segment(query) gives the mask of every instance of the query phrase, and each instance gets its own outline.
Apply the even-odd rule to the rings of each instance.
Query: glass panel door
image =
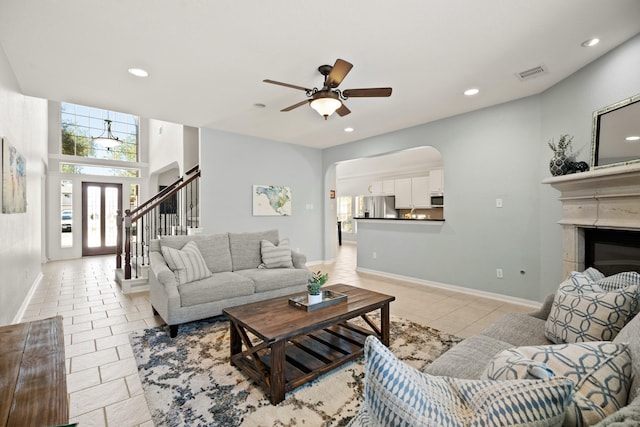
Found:
[[[92,183],[85,183],[83,185],[83,256],[92,255],[115,254],[117,238],[117,211],[122,209],[122,184]]]

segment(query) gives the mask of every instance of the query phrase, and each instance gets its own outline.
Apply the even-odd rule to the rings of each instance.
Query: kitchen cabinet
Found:
[[[437,169],[439,170],[434,170],[430,171],[429,176],[430,193],[444,193],[444,175],[442,169]]]
[[[375,181],[369,186],[369,191],[371,195],[382,195],[383,193],[383,182],[381,181]]]
[[[416,177],[411,179],[412,183],[412,204],[414,208],[430,208],[430,198],[429,179],[428,175],[423,177]]]
[[[396,209],[426,208],[430,208],[429,181],[428,175],[423,177],[419,177],[400,179],[395,180],[395,205]]]
[[[395,195],[395,180],[383,180],[382,185],[382,191],[383,195]]]
[[[394,184],[395,192],[395,205],[396,209],[406,209],[411,207],[412,199],[412,189],[411,178],[406,178],[404,179],[396,179]]]

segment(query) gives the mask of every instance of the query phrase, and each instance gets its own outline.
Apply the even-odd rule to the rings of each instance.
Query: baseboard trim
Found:
[[[541,307],[543,303],[522,298],[509,296],[490,292],[467,288],[459,286],[430,281],[406,276],[399,275],[358,267],[355,271],[362,273],[393,279],[400,280],[421,285],[459,292],[470,295],[492,299],[531,307],[537,309]]]
[[[44,276],[40,271],[36,279],[29,290],[29,291],[18,311],[15,316],[12,323],[16,324],[21,322],[25,312],[30,303],[33,296]]]

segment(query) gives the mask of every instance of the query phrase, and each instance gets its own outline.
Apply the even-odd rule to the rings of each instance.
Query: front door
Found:
[[[83,238],[82,256],[116,254],[117,230],[116,218],[118,210],[122,210],[122,184],[98,183],[93,183],[83,182],[82,188],[83,210],[82,220]]]

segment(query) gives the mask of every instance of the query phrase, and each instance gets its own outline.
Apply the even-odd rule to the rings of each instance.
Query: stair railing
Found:
[[[116,247],[116,269],[122,269],[124,260],[124,280],[132,279],[132,256],[135,260],[135,278],[139,278],[141,270],[148,262],[148,245],[151,240],[163,235],[188,234],[190,228],[196,228],[200,226],[199,183],[200,173],[199,166],[197,165],[187,171],[185,175],[163,189],[133,210],[118,211],[116,220],[118,227],[118,231]]]

